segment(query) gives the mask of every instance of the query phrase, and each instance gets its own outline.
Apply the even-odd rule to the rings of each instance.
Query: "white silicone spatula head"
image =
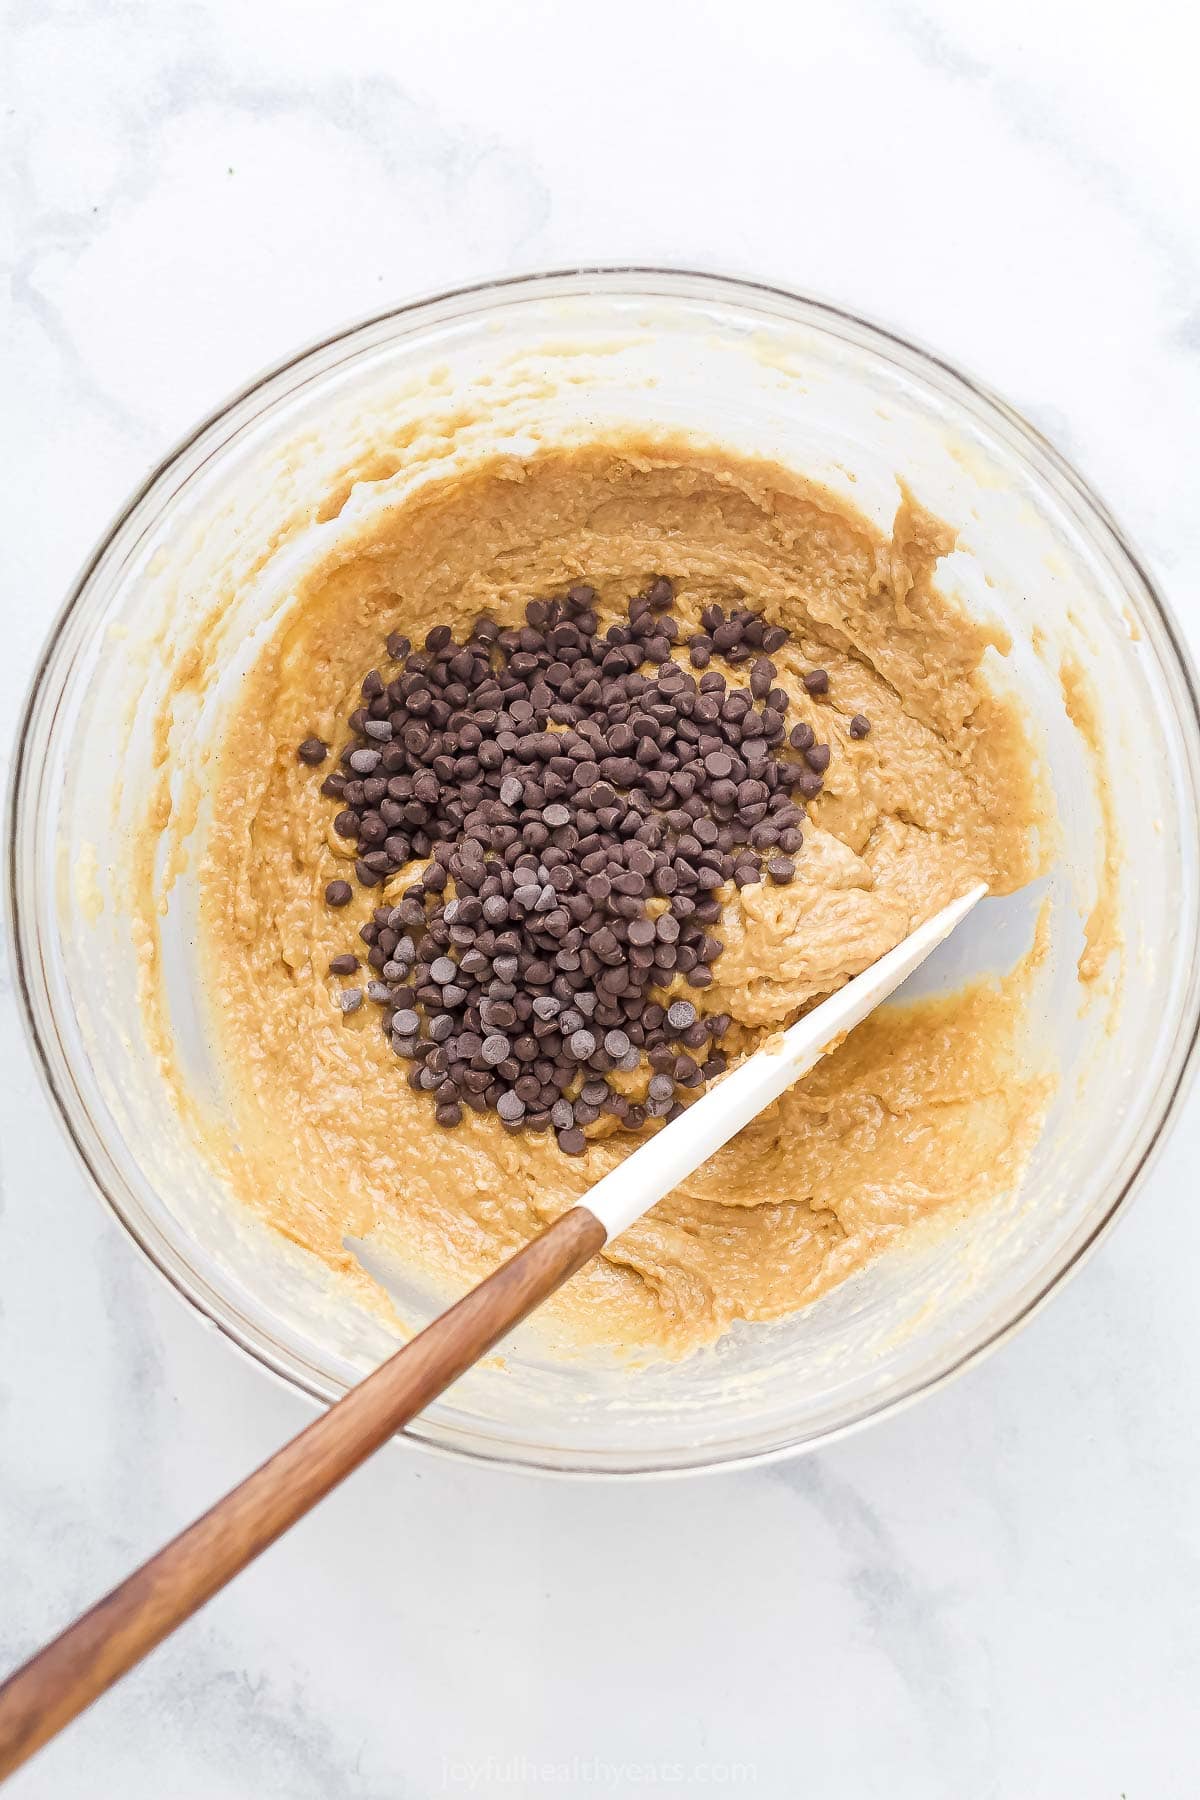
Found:
[[[604,1226],[607,1238],[613,1238],[657,1202],[804,1074],[899,986],[960,923],[988,890],[982,883],[929,919],[897,946],[732,1071],[588,1192],[582,1203]]]

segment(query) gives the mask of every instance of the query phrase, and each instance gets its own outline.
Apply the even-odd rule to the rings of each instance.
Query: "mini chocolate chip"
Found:
[[[338,996],[338,1002],[343,1013],[347,1014],[356,1010],[362,1005],[364,996],[361,989],[354,987],[341,990]]]
[[[826,670],[818,668],[810,671],[803,676],[803,684],[809,694],[816,695],[827,693],[829,688],[829,676]]]
[[[360,965],[359,958],[352,953],[340,953],[330,960],[328,966],[328,974],[335,976],[352,975]]]
[[[766,656],[755,660],[751,668],[750,688],[754,697],[760,700],[765,699],[771,690],[777,673],[775,666]]]
[[[823,775],[829,766],[831,754],[829,744],[818,744],[805,752],[805,758],[810,768],[814,773]]]
[[[695,1006],[690,1001],[678,1000],[670,1005],[667,1011],[667,1022],[676,1032],[685,1030],[696,1022],[697,1014]]]
[[[327,904],[334,907],[343,907],[351,901],[353,891],[350,884],[343,880],[333,880],[326,885],[325,892],[325,899]]]
[[[864,715],[857,712],[851,719],[849,725],[849,735],[856,740],[867,736],[871,728],[870,720]]]
[[[586,1150],[586,1139],[582,1130],[573,1126],[566,1129],[560,1130],[557,1135],[557,1141],[560,1149],[567,1155],[576,1156],[584,1154]]]
[[[297,757],[303,763],[311,767],[319,766],[326,758],[328,751],[328,747],[324,741],[314,736],[306,739],[298,746]]]

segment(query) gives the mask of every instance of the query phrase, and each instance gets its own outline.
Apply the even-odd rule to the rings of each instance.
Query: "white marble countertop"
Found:
[[[0,526],[4,638],[0,692],[11,717],[49,620],[77,566],[130,487],[199,413],[298,342],[411,293],[509,268],[629,259],[732,268],[834,298],[936,346],[1011,397],[1082,467],[1130,528],[1194,639],[1199,640],[1200,225],[1179,187],[1200,156],[1193,27],[1161,0],[1132,9],[1011,0],[1002,9],[866,0],[819,8],[613,0],[600,11],[535,1],[410,6],[15,0],[2,31]],[[497,1475],[396,1448],[385,1453],[12,1783],[13,1800],[389,1800],[447,1792],[634,1794],[667,1786],[735,1790],[762,1800],[1171,1800],[1200,1792],[1195,1732],[1200,1659],[1199,1092],[1130,1216],[1028,1331],[946,1391],[852,1441],[784,1467],[685,1483],[587,1487]],[[0,1220],[0,1666],[17,1659],[303,1423],[309,1413],[178,1304],[88,1192],[35,1081],[7,979],[0,994],[3,1214]]]

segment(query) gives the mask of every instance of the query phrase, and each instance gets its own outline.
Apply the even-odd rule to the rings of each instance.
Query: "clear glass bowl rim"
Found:
[[[323,335],[270,366],[215,408],[167,452],[113,518],[73,583],[46,636],[21,711],[7,795],[4,901],[20,1010],[35,1065],[60,1126],[95,1190],[150,1263],[176,1293],[258,1366],[321,1405],[343,1391],[263,1343],[256,1327],[191,1271],[183,1256],[138,1218],[138,1203],[108,1159],[104,1141],[77,1087],[44,972],[45,924],[23,894],[24,850],[35,842],[40,820],[36,718],[43,686],[63,655],[65,637],[86,598],[93,578],[116,542],[136,520],[148,527],[171,497],[171,478],[178,465],[266,388],[337,345],[348,348],[382,326],[459,304],[476,310],[480,301],[578,295],[596,286],[616,296],[771,304],[899,363],[995,427],[1070,507],[1092,541],[1121,571],[1156,628],[1155,644],[1176,690],[1175,718],[1194,794],[1200,791],[1200,686],[1186,641],[1168,605],[1128,537],[1087,481],[1015,408],[937,353],[844,307],[752,278],[673,265],[591,263],[549,270],[508,273],[417,296]],[[1040,1286],[1003,1323],[947,1359],[934,1372],[833,1426],[761,1449],[706,1452],[691,1461],[612,1468],[541,1462],[429,1437],[417,1419],[396,1438],[445,1457],[517,1472],[608,1479],[675,1476],[768,1464],[831,1443],[937,1390],[1016,1333],[1083,1262],[1132,1199],[1175,1120],[1198,1061],[1200,920],[1193,934],[1191,994],[1177,1028],[1172,1060],[1143,1126],[1135,1161],[1098,1208],[1087,1235],[1045,1270]]]

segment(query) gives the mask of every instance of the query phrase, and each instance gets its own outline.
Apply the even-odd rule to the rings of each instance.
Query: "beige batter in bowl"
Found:
[[[787,296],[703,277],[615,271],[517,281],[421,304],[352,332],[267,378],[177,454],[111,535],[57,631],[33,699],[13,808],[16,931],[39,1050],[75,1140],[119,1215],[177,1285],[261,1360],[315,1393],[334,1394],[394,1342],[388,1323],[317,1258],[291,1247],[231,1196],[230,1157],[211,1154],[222,1083],[196,955],[197,872],[212,819],[212,754],[253,665],[313,560],[416,469],[438,478],[500,452],[518,466],[542,450],[636,433],[701,439],[732,456],[768,458],[821,483],[887,533],[897,506],[897,475],[958,537],[936,572],[942,592],[1011,636],[1015,648],[995,676],[1020,696],[1054,792],[1058,842],[1049,875],[1008,900],[991,901],[924,979],[942,988],[1019,964],[1043,915],[1046,953],[1032,970],[1020,1080],[1052,1070],[1057,1092],[1022,1182],[981,1204],[973,1193],[802,1312],[739,1325],[681,1363],[635,1368],[609,1353],[566,1356],[528,1327],[495,1365],[474,1372],[413,1430],[423,1441],[506,1462],[610,1472],[725,1464],[815,1443],[931,1385],[1022,1318],[1106,1223],[1158,1138],[1190,1052],[1196,1016],[1195,707],[1162,610],[1093,501],[1020,422],[927,359],[858,323]],[[359,1249],[413,1323],[435,1310],[438,1294],[376,1240]],[[138,924],[128,882],[137,842],[150,845],[134,896],[157,895],[162,917]],[[180,652],[200,639],[219,679],[180,679]],[[162,975],[170,1031],[148,1030],[146,1005]],[[112,746],[125,747],[114,801]]]

